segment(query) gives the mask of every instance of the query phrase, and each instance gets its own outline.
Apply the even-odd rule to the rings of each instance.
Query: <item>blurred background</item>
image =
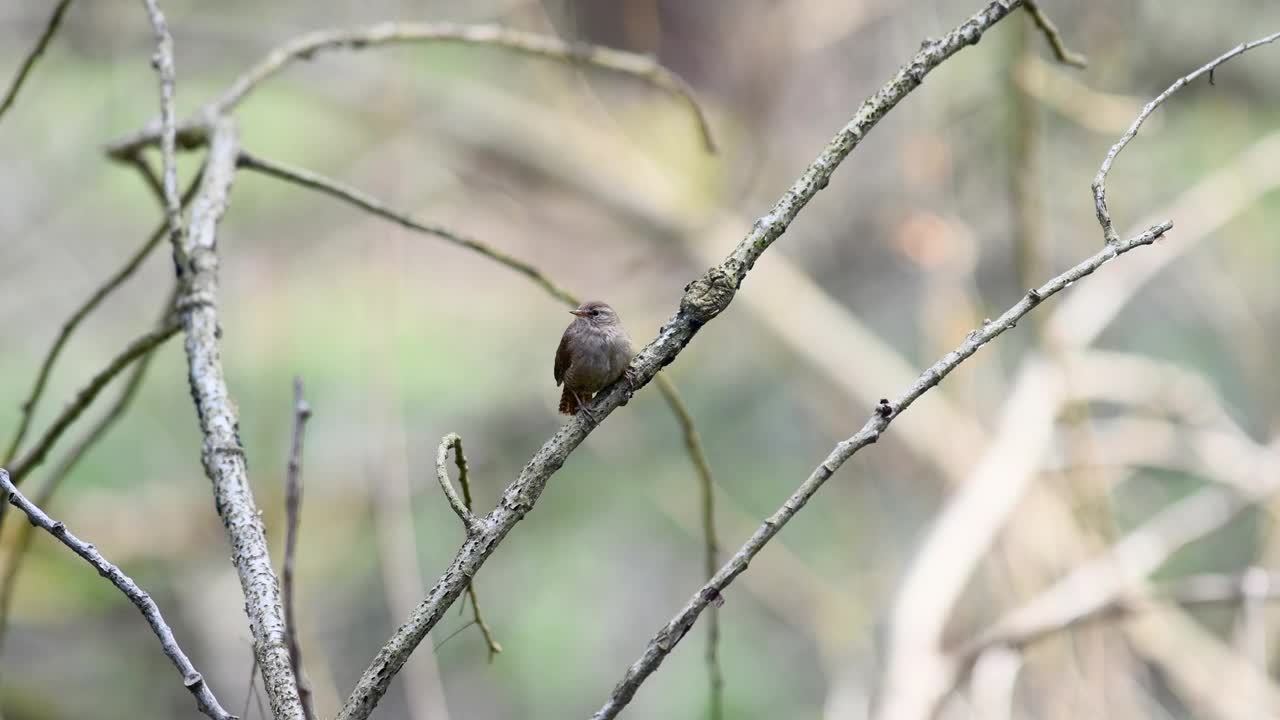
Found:
[[[1088,589],[1275,567],[1280,551],[1269,508],[1277,475],[1280,221],[1280,47],[1260,47],[1185,89],[1158,110],[1110,173],[1110,207],[1122,236],[1171,218],[1170,238],[1123,257],[1046,304],[905,413],[880,443],[853,458],[728,591],[722,614],[727,718],[861,718],[894,662],[911,668],[914,600],[948,597],[930,577],[908,584],[938,516],[962,486],[973,496],[950,549],[978,543],[939,642],[952,649],[1132,533],[1170,528]],[[414,215],[525,258],[577,295],[610,301],[641,344],[674,312],[684,285],[726,254],[882,82],[920,46],[978,10],[978,0],[723,2],[544,0],[255,2],[163,2],[175,40],[179,117],[212,99],[273,47],[306,31],[401,19],[491,22],[653,55],[688,80],[709,116],[721,153],[708,155],[683,104],[635,79],[479,47],[412,45],[316,55],[262,86],[237,111],[246,150],[335,177]],[[1083,72],[1058,64],[1024,14],[1016,13],[934,73],[875,129],[747,279],[736,301],[665,371],[687,399],[715,474],[719,536],[727,556],[875,406],[1020,295],[1101,248],[1089,184],[1107,150],[1146,102],[1178,77],[1241,42],[1280,28],[1280,5],[1262,0],[1198,3],[1050,1],[1043,6],[1090,64]],[[278,564],[293,376],[303,377],[311,407],[298,571],[300,636],[320,715],[331,717],[370,658],[449,562],[463,535],[433,479],[435,447],[447,431],[464,437],[477,506],[485,511],[560,422],[550,368],[566,310],[525,278],[479,256],[271,178],[240,172],[220,234],[222,350],[256,494]],[[379,705],[383,718],[585,717],[596,709],[649,639],[702,582],[698,486],[676,422],[652,385],[590,436],[477,578],[482,607],[504,652],[490,661],[467,612],[450,611]],[[65,318],[139,246],[161,216],[138,173],[106,161],[100,147],[158,114],[152,33],[139,3],[77,2],[0,129],[0,428],[6,445],[39,365]],[[69,475],[48,509],[149,589],[221,701],[238,714],[247,698],[252,649],[239,586],[204,473],[180,340],[160,350],[132,409]],[[1231,602],[1083,626],[1030,644],[1004,669],[965,676],[941,706],[946,717],[1261,717],[1278,711],[1273,615]],[[66,549],[40,535],[18,578],[0,666],[0,709],[8,719],[195,717],[193,704],[134,608]],[[73,336],[35,415],[33,437],[124,344],[151,328],[172,283],[170,252],[164,247]],[[705,627],[699,625],[639,693],[626,718],[706,718]],[[52,2],[0,2],[0,76],[7,81],[45,24]],[[37,489],[91,418],[85,418],[23,486]],[[11,515],[0,544],[10,563],[18,524]],[[199,152],[181,156],[183,182],[199,168]]]

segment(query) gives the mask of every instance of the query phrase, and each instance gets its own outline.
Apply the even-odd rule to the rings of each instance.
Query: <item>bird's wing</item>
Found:
[[[568,369],[570,364],[570,355],[568,347],[568,339],[569,335],[567,331],[562,337],[556,352],[554,364],[553,374],[557,387],[561,384]]]

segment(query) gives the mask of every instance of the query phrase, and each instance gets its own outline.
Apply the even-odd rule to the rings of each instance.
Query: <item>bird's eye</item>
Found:
[[[596,310],[592,310],[590,314],[593,316],[600,316],[600,312],[597,308]]]

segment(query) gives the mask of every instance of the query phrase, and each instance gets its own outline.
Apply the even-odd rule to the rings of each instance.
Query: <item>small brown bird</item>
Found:
[[[571,415],[582,409],[594,423],[595,419],[585,407],[595,394],[624,375],[633,356],[631,341],[614,310],[604,302],[590,301],[569,312],[577,317],[565,330],[556,353],[554,365],[554,376],[557,386],[564,385],[558,412]]]

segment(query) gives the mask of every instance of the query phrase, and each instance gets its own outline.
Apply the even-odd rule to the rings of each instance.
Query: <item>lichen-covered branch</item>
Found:
[[[1095,213],[1104,233],[1104,239],[1109,243],[1118,241],[1119,237],[1114,227],[1107,204],[1105,181],[1118,154],[1132,141],[1147,118],[1163,103],[1176,92],[1202,75],[1208,73],[1212,83],[1212,71],[1227,61],[1256,47],[1273,42],[1280,38],[1280,31],[1262,38],[1239,45],[1192,72],[1178,79],[1163,92],[1151,101],[1147,103],[1128,129],[1110,149],[1106,155],[1091,185],[1095,203]]]
[[[299,696],[306,720],[313,720],[314,716],[311,687],[305,678],[295,613],[294,572],[303,493],[301,470],[302,455],[306,424],[311,416],[311,408],[304,398],[302,378],[295,378],[293,385],[293,427],[289,458],[286,466],[285,493],[286,527],[284,556],[282,563],[282,593],[288,649]]]
[[[72,0],[60,0],[50,17],[36,44],[24,59],[0,103],[0,118],[8,111],[16,100],[18,94],[33,67],[44,51],[61,24],[63,17]]]
[[[727,308],[741,283],[757,259],[781,236],[799,212],[828,182],[838,166],[887,112],[916,88],[930,71],[964,47],[977,43],[985,31],[1022,3],[1018,0],[994,1],[941,39],[927,41],[919,52],[866,102],[769,212],[757,220],[751,231],[722,263],[688,285],[677,312],[662,327],[658,336],[639,352],[631,364],[632,383],[617,383],[601,392],[588,410],[599,421],[628,400],[632,391],[648,383],[687,346],[699,329]],[[551,477],[597,424],[577,415],[545,443],[506,490],[496,508],[480,520],[484,530],[466,540],[449,567],[408,619],[399,627],[363,673],[339,715],[340,720],[366,719],[406,660],[512,528],[531,510]],[[1133,240],[1137,245],[1153,242],[1167,227]]]
[[[190,387],[203,438],[202,461],[213,488],[215,504],[226,530],[243,592],[257,659],[275,720],[305,720],[285,636],[285,623],[278,581],[271,566],[265,535],[247,476],[246,458],[238,436],[238,418],[224,376],[219,347],[220,331],[217,308],[217,268],[216,237],[218,222],[225,211],[236,168],[238,137],[234,121],[223,117],[215,122],[206,168],[192,207],[188,232],[182,234],[173,251],[183,287],[176,305],[185,335]]]
[[[210,120],[231,111],[259,85],[297,60],[309,59],[317,53],[337,49],[358,50],[395,44],[426,43],[460,43],[492,46],[567,63],[593,67],[641,79],[655,87],[678,97],[694,116],[707,151],[715,152],[715,145],[706,116],[685,81],[650,57],[584,43],[567,42],[559,38],[490,25],[466,25],[446,22],[426,23],[403,23],[388,22],[365,27],[314,32],[296,38],[278,47],[237,79],[223,95],[183,122],[178,129],[178,139],[185,146],[197,146],[207,141]],[[164,123],[152,121],[141,131],[107,145],[107,154],[117,159],[126,159],[143,147],[162,139]]]
[[[223,709],[203,678],[180,647],[155,602],[132,579],[111,563],[92,545],[75,536],[62,522],[54,520],[20,493],[5,470],[0,468],[0,489],[5,501],[25,513],[33,524],[41,527],[87,562],[124,594],[141,612],[160,642],[163,650],[181,675],[183,684],[193,695],[201,712],[215,720],[234,720],[234,716]]]

